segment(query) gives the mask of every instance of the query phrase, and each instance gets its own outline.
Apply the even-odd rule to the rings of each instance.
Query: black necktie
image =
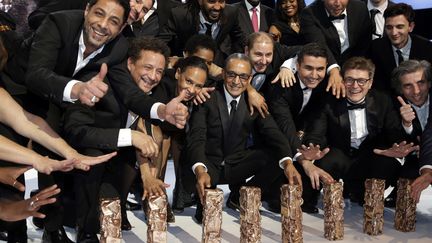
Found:
[[[404,59],[402,55],[402,51],[398,49],[397,51],[396,49],[396,52],[398,56],[398,67],[404,60]]]
[[[348,100],[347,101],[347,108],[348,110],[363,109],[365,108],[365,101],[364,101],[360,103],[353,103]]]
[[[375,18],[376,14],[380,12],[378,9],[371,9],[370,12],[370,17],[372,25],[372,34],[377,36],[380,37],[381,37],[381,35],[376,33],[376,23]]]
[[[232,100],[230,103],[231,109],[229,115],[229,123],[231,127],[233,120],[233,119],[235,115],[237,107],[237,102],[236,100]]]
[[[339,20],[343,20],[344,19],[346,15],[344,14],[340,14],[342,15],[336,16],[329,15],[329,17],[328,17],[330,21]]]
[[[211,37],[212,39],[212,24],[206,23],[205,24],[206,28],[207,28],[205,33],[206,35]]]

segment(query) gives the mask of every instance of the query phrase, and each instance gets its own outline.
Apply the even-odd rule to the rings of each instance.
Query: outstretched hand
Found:
[[[301,145],[301,148],[297,149],[298,152],[302,154],[303,158],[303,159],[308,160],[314,161],[315,160],[319,160],[325,156],[330,150],[329,148],[326,148],[322,150],[320,149],[320,145],[315,145],[311,143],[310,142],[308,146],[304,145]]]
[[[375,154],[382,155],[387,157],[400,158],[407,156],[409,154],[414,151],[419,150],[419,145],[414,145],[414,143],[408,143],[404,141],[398,144],[396,142],[392,147],[384,150],[379,149],[375,149],[373,150]]]
[[[252,116],[254,112],[254,109],[258,110],[258,111],[263,118],[264,118],[269,114],[268,107],[266,103],[265,98],[258,92],[253,88],[248,88],[247,91],[248,95],[248,99],[250,114]]]
[[[0,167],[0,183],[11,186],[23,192],[25,191],[25,186],[21,183],[17,181],[17,178],[23,174],[31,168],[32,167]]]
[[[293,86],[295,82],[296,84],[296,79],[294,74],[291,69],[285,67],[281,67],[279,72],[277,76],[271,81],[272,84],[276,83],[280,81],[281,85],[283,88],[287,88]]]
[[[178,128],[183,129],[187,121],[188,117],[188,111],[187,107],[183,104],[181,102],[183,101],[186,96],[186,91],[184,90],[180,92],[179,96],[171,100],[168,104],[160,106],[161,111],[159,114],[159,108],[158,111],[159,117],[160,117],[165,120],[174,125]]]
[[[333,68],[329,73],[328,84],[326,88],[326,91],[329,92],[331,88],[332,92],[332,93],[338,100],[341,96],[344,97],[345,97],[346,93],[345,87],[342,81],[343,80],[339,70],[339,68]]]
[[[72,158],[74,158],[78,161],[77,162],[74,166],[75,169],[78,169],[86,171],[90,169],[90,167],[98,164],[106,162],[112,158],[113,157],[117,155],[117,152],[113,152],[111,153],[95,157],[83,155],[78,153]]]
[[[196,105],[201,104],[205,102],[211,97],[210,94],[212,92],[215,90],[215,87],[203,87],[201,90],[193,100],[194,104]]]
[[[104,62],[101,66],[99,73],[92,78],[86,82],[80,82],[75,84],[72,89],[71,98],[74,99],[79,99],[80,102],[88,106],[94,106],[96,102],[97,102],[107,93],[108,89],[108,85],[104,81],[106,75],[108,71],[107,65]]]

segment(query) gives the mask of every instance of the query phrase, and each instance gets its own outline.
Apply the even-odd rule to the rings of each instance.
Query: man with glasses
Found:
[[[327,147],[331,150],[321,159],[316,161],[315,165],[328,172],[335,180],[344,179],[344,190],[353,202],[363,203],[364,183],[365,178],[373,178],[386,179],[386,186],[392,175],[388,169],[390,165],[399,162],[394,158],[401,158],[418,148],[412,144],[407,144],[404,140],[400,119],[389,96],[371,89],[375,69],[374,65],[370,60],[360,57],[353,57],[344,64],[342,70],[346,92],[346,99],[337,99],[332,96],[328,99],[323,109],[305,132],[304,144],[308,146],[312,144],[319,145],[323,148]]]
[[[190,121],[190,129],[187,135],[186,147],[187,159],[190,163],[190,168],[184,176],[196,177],[196,187],[202,203],[204,188],[215,188],[218,184],[229,183],[231,192],[226,205],[231,208],[239,208],[239,188],[244,185],[261,187],[263,197],[272,192],[280,192],[279,188],[272,190],[271,185],[277,180],[283,177],[284,172],[290,184],[301,183],[300,177],[292,162],[291,148],[288,141],[281,132],[271,116],[263,118],[257,113],[251,116],[247,104],[247,96],[244,92],[251,79],[252,66],[248,57],[243,54],[235,53],[227,58],[223,74],[224,82],[219,85],[209,100],[198,107],[192,114]],[[247,141],[250,133],[259,134],[266,144],[259,146],[247,147]],[[195,218],[198,222],[202,222],[202,206],[198,205]],[[189,190],[194,190],[193,183],[184,186]],[[243,183],[249,177],[253,177],[247,183]]]

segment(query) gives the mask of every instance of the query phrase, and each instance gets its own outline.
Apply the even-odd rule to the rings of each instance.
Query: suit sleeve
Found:
[[[326,134],[327,136],[328,116],[328,110],[331,109],[329,105],[325,105],[316,116],[311,117],[311,122],[309,122],[305,130],[305,134],[304,136],[303,143],[306,144],[312,143],[316,145],[320,145],[321,149],[327,146],[328,144]]]
[[[189,120],[190,129],[187,134],[186,141],[186,151],[188,164],[190,164],[189,168],[194,164],[198,162],[202,162],[207,166],[208,161],[205,153],[207,136],[207,116],[208,108],[206,107],[206,103],[199,106],[195,106],[195,110],[193,111],[191,116]]]
[[[428,119],[427,124],[421,138],[421,144],[420,153],[419,166],[420,168],[426,165],[432,166],[432,114],[432,107],[430,104],[429,106],[429,115]]]
[[[26,76],[26,85],[31,91],[40,96],[57,104],[61,104],[63,100],[63,92],[66,85],[72,78],[60,75],[54,72],[54,69],[57,63],[59,49],[61,48],[62,43],[59,31],[60,26],[57,25],[49,15],[37,31],[36,31],[30,51],[28,63],[28,68]]]
[[[65,139],[75,148],[81,149],[86,148],[108,150],[114,150],[118,149],[117,144],[118,140],[119,128],[102,128],[97,125],[96,111],[94,107],[90,107],[79,104],[71,104],[66,108],[65,115],[65,121],[64,125]]]
[[[259,133],[264,140],[267,147],[271,148],[276,154],[278,159],[283,159],[281,158],[288,157],[293,158],[293,152],[289,143],[288,139],[282,133],[271,115],[266,116],[266,118],[262,118],[261,116],[257,115],[257,124],[259,131]]]

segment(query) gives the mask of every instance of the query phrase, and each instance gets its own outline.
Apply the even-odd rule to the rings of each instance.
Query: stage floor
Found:
[[[343,242],[389,242],[393,243],[432,242],[432,190],[430,186],[423,194],[417,208],[417,223],[415,232],[405,233],[397,231],[393,228],[394,210],[386,208],[384,214],[384,225],[383,234],[379,236],[370,236],[362,232],[363,214],[363,208],[346,201],[345,212],[345,236]],[[192,216],[195,212],[195,208],[188,208],[182,214],[176,215],[176,221],[168,226],[168,243],[178,242],[197,243],[201,242],[201,236],[202,228],[192,220]],[[304,242],[312,243],[315,242],[327,242],[328,240],[323,237],[323,212],[320,208],[319,214],[313,215],[303,213],[303,236]],[[281,231],[280,216],[268,211],[263,208],[262,215],[262,242],[266,243],[281,242]],[[222,230],[222,242],[228,242],[230,243],[239,242],[239,212],[226,208],[224,203]],[[123,236],[124,242],[133,243],[146,242],[146,233],[147,227],[143,220],[144,218],[142,211],[127,212],[129,220],[133,226],[132,230],[128,232],[123,232]],[[32,224],[30,219],[28,219],[28,228],[29,242],[41,242],[42,230],[36,230]],[[34,170],[29,172],[25,175],[28,181],[27,192],[28,192],[37,186],[36,174]],[[172,195],[171,191],[175,180],[173,169],[173,164],[169,162],[167,174],[167,183],[172,186],[168,189],[168,196]],[[75,230],[67,227],[66,229],[71,239],[75,240]],[[228,196],[229,191],[226,186],[220,186],[225,192],[225,200]]]

